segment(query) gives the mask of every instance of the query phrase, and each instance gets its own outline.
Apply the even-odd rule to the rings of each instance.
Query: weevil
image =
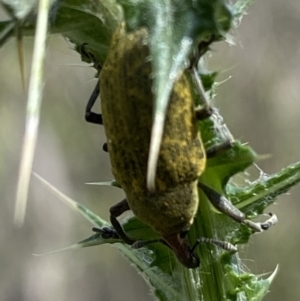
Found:
[[[114,229],[94,229],[102,233],[103,237],[120,237],[126,243],[138,248],[150,243],[160,241],[172,249],[181,263],[188,268],[194,268],[199,266],[200,260],[194,250],[198,243],[202,241],[210,242],[232,251],[235,247],[228,243],[205,238],[199,238],[192,248],[188,243],[186,236],[192,224],[198,208],[199,199],[198,194],[198,186],[202,189],[215,207],[219,210],[237,221],[247,225],[255,231],[259,232],[268,229],[276,220],[276,216],[272,216],[268,221],[262,224],[252,222],[246,219],[245,215],[235,207],[227,199],[203,184],[198,183],[198,179],[205,169],[207,154],[210,156],[216,153],[216,148],[205,151],[197,126],[197,116],[202,116],[195,111],[191,84],[184,71],[177,79],[170,98],[158,161],[155,182],[156,189],[154,193],[148,190],[146,181],[153,112],[152,71],[148,42],[148,31],[143,28],[127,34],[125,28],[122,24],[114,34],[107,57],[100,74],[100,85],[95,88],[86,109],[86,120],[104,125],[107,141],[107,147],[114,177],[124,190],[127,198],[110,208],[110,219]],[[137,241],[127,236],[117,218],[127,210],[131,210],[137,218],[151,226],[161,238],[153,241]],[[100,90],[102,115],[93,113],[91,109]]]

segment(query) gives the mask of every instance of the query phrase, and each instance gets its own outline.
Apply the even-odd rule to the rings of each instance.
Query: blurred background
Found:
[[[13,214],[19,163],[25,120],[26,97],[22,89],[16,45],[16,41],[12,39],[0,51],[0,89],[1,93],[0,110],[0,185],[1,189],[0,218],[0,300],[44,300],[102,300],[154,300],[147,285],[130,263],[112,246],[101,246],[39,257],[32,255],[68,246],[89,236],[91,232],[90,224],[70,210],[36,180],[32,178],[24,228],[18,229],[13,226]],[[239,28],[232,32],[234,46],[224,42],[213,46],[213,52],[208,62],[209,69],[222,71],[218,79],[222,83],[218,88],[214,102],[236,139],[249,143],[258,154],[270,154],[269,159],[258,162],[259,167],[267,174],[278,172],[287,165],[300,160],[300,86],[298,82],[300,77],[300,2],[296,0],[263,0],[252,5]],[[116,188],[84,185],[88,182],[108,181],[112,179],[108,155],[101,150],[105,139],[103,127],[86,123],[84,119],[85,105],[96,83],[95,70],[80,61],[79,56],[72,49],[72,45],[59,36],[50,36],[46,64],[46,77],[39,135],[34,164],[34,170],[70,197],[86,206],[107,220],[109,207],[122,198],[122,191]],[[300,205],[298,198],[300,186],[291,190],[289,194],[280,196],[270,210],[278,215],[280,222],[267,233],[253,236],[249,245],[243,249],[240,255],[253,273],[260,274],[272,272],[279,263],[279,272],[272,285],[270,293],[265,297],[265,301],[290,300],[300,300],[300,260],[299,256],[300,236],[298,221]],[[24,44],[26,77],[28,81],[29,76],[33,39],[25,38]],[[259,169],[252,168],[250,172],[253,179],[259,176]]]

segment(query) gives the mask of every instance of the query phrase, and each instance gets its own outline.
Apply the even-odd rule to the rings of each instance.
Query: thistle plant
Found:
[[[149,44],[153,73],[153,90],[155,94],[154,126],[162,134],[162,128],[155,123],[157,117],[165,116],[171,91],[177,75],[187,68],[188,59],[196,52],[200,43],[212,37],[211,43],[225,42],[231,28],[240,21],[246,9],[252,1],[242,0],[229,4],[222,0],[184,0],[180,1],[144,0],[108,0],[104,1],[78,0],[62,0],[53,4],[49,14],[49,32],[61,34],[72,42],[76,51],[80,53],[82,60],[93,64],[98,75],[107,56],[111,38],[119,24],[125,22],[128,30],[133,32],[142,26],[149,30]],[[155,296],[160,300],[204,300],[208,301],[233,300],[262,300],[267,292],[276,273],[276,269],[268,278],[262,278],[251,273],[244,266],[237,253],[228,252],[204,243],[196,249],[201,261],[201,267],[194,269],[187,269],[178,262],[170,249],[160,243],[150,244],[140,249],[133,249],[117,238],[104,239],[98,232],[89,237],[69,248],[80,248],[109,243],[116,247],[142,272],[141,276],[148,280]],[[300,181],[300,163],[294,164],[273,175],[267,176],[261,172],[260,178],[244,187],[239,187],[234,181],[234,176],[254,164],[257,155],[251,148],[237,141],[231,149],[207,161],[207,166],[199,181],[214,189],[231,200],[234,205],[246,214],[248,218],[253,218],[264,213],[265,209],[274,202],[277,196],[285,192]],[[189,233],[189,241],[194,242],[199,237],[209,237],[228,242],[238,246],[247,243],[253,233],[244,225],[239,224],[213,209],[203,192],[199,190],[200,205],[193,225]],[[199,129],[206,149],[232,137],[230,133],[216,109],[210,119],[199,122]],[[195,102],[200,105],[207,105],[214,94],[217,73],[206,71],[201,60],[191,77],[195,90],[202,91],[200,96],[195,94]],[[102,228],[110,224],[82,205],[68,198],[43,179],[37,175],[40,180],[74,210],[84,216],[94,226]],[[25,14],[23,23],[15,19],[9,22],[0,22],[0,40],[2,45],[12,33],[11,28],[15,25],[21,28],[22,35],[34,35],[35,23],[31,14]],[[157,238],[157,234],[148,226],[133,217],[122,225],[129,236],[138,239],[148,240]],[[160,135],[152,141],[155,149],[160,146]],[[118,183],[114,181],[110,183],[99,183],[119,187]]]

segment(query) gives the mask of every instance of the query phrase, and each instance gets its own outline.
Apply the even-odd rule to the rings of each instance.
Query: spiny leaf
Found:
[[[276,275],[278,271],[278,264],[275,269],[272,273],[267,279],[263,279],[255,275],[248,273],[244,274],[242,277],[231,270],[232,271],[228,270],[229,276],[234,284],[233,288],[227,295],[228,299],[234,301],[238,299],[238,294],[242,294],[242,298],[245,298],[245,300],[254,301],[261,301],[266,294],[269,290],[270,286]]]
[[[48,189],[53,193],[70,208],[81,215],[93,225],[96,226],[100,227],[109,226],[107,222],[100,218],[98,216],[82,205],[81,205],[70,198],[68,197],[52,185],[42,177],[39,175],[35,173],[32,174]]]
[[[148,278],[155,288],[165,296],[169,297],[162,300],[169,300],[182,295],[175,284],[178,276],[174,277],[162,270],[160,266],[170,269],[171,266],[170,255],[173,259],[174,264],[174,256],[167,247],[160,244],[155,244],[149,248],[144,248],[137,250],[132,249],[130,246],[122,244],[116,244],[119,250],[138,268],[143,272],[144,277]],[[109,226],[107,222],[103,220],[84,206],[76,202],[68,197],[40,176],[34,173],[35,177],[41,181],[48,189],[73,210],[81,215],[92,224],[102,228],[105,226]],[[121,241],[118,239],[103,239],[100,234],[95,234],[71,246],[37,255],[46,255],[63,251],[87,247],[99,245],[105,243],[114,243]],[[132,237],[143,237],[148,238],[152,236],[157,237],[149,227],[134,218],[130,220],[130,222],[124,225],[125,231]],[[160,256],[155,256],[152,250],[161,250],[161,252],[157,252]],[[164,253],[164,257],[160,255]]]
[[[250,185],[243,188],[238,188],[232,185],[228,185],[227,189],[228,195],[232,200],[235,200],[235,205],[239,208],[243,208],[246,214],[256,215],[261,214],[267,206],[271,205],[280,194],[286,193],[289,189],[295,185],[300,182],[300,162],[297,162],[286,167],[279,172],[272,175],[268,175],[264,173],[261,173],[260,177]]]
[[[217,39],[225,34],[229,30],[232,17],[229,9],[221,0],[205,0],[196,2],[191,0],[183,1],[174,1],[156,0],[152,1],[120,0],[118,2],[123,6],[126,20],[129,30],[133,30],[141,26],[145,26],[149,29],[150,51],[152,63],[154,80],[153,87],[155,98],[154,103],[153,122],[149,155],[147,177],[147,185],[150,190],[154,190],[154,182],[156,171],[157,162],[164,126],[168,102],[175,81],[178,76],[187,66],[188,59],[192,51],[202,41],[213,36]]]
[[[250,5],[254,3],[257,0],[238,0],[234,3],[233,7],[233,11],[235,18],[239,20],[240,21],[242,16],[246,13]]]
[[[76,50],[81,54],[81,48],[84,44],[85,49],[85,53],[89,53],[90,56],[101,65],[105,59],[112,35],[119,23],[123,20],[122,11],[115,0],[96,1],[88,0],[61,0],[54,3],[49,17],[50,29],[50,33],[60,33],[72,42],[76,44]],[[5,21],[0,23],[0,46],[7,41],[9,37],[14,36],[14,31],[10,28],[15,26],[15,21]],[[24,36],[33,36],[35,31],[35,18],[31,16],[22,25],[22,32]]]
[[[96,59],[101,65],[106,57],[108,48],[112,35],[116,28],[123,18],[121,9],[115,0],[96,1],[86,0],[63,0],[58,11],[54,21],[52,22],[51,31],[53,33],[60,33],[62,34],[76,44],[78,49],[85,44],[86,52]]]
[[[1,22],[0,23],[0,47],[2,47],[9,39],[11,37],[14,35],[15,23],[14,21],[3,21]]]
[[[20,0],[1,0],[0,2],[5,9],[10,15],[19,20],[22,20],[26,18],[32,11],[36,11],[36,10],[38,6],[38,0],[28,0],[24,1]]]
[[[88,247],[95,246],[103,244],[110,243],[120,242],[120,240],[112,239],[114,240],[108,239],[103,239],[100,234],[95,234],[77,243],[70,246],[55,250],[52,250],[44,253],[36,254],[33,255],[37,256],[43,256],[61,252],[68,251],[76,249]]]

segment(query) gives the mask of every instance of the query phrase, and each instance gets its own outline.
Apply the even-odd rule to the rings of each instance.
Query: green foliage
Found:
[[[142,249],[135,250],[123,244],[115,244],[119,249],[142,273],[143,277],[147,278],[152,285],[155,293],[161,300],[241,300],[261,300],[266,293],[277,271],[277,268],[270,277],[265,279],[247,272],[237,255],[219,250],[206,244],[199,247],[202,262],[200,269],[188,270],[178,263],[173,253],[167,247],[157,243]],[[238,224],[212,209],[208,201],[203,196],[196,220],[190,232],[190,240],[194,241],[198,236],[215,237],[236,243],[245,243],[249,240],[251,233],[247,227]],[[277,174],[268,176],[268,180],[264,191],[259,191],[249,185],[243,189],[244,193],[239,192],[243,199],[244,206],[239,207],[243,209],[250,205],[259,208],[264,208],[274,201],[276,196],[290,188],[292,183],[296,185],[300,180],[300,163],[285,168]],[[64,195],[42,178],[36,175],[46,186],[71,208],[85,218],[94,226],[101,228],[109,224],[86,208]],[[124,223],[123,226],[127,234],[134,238],[145,239],[156,238],[156,234],[149,227],[133,217]],[[70,247],[58,251],[88,247],[106,243],[116,243],[121,241],[116,239],[105,240],[97,233]],[[278,181],[280,177],[280,185],[274,188],[273,183]],[[268,203],[264,202],[265,198],[269,199]],[[258,213],[254,208],[252,214]],[[268,195],[269,187],[272,191]],[[230,164],[226,167],[231,170]],[[186,296],[195,296],[192,299]],[[252,195],[256,194],[255,200]]]
[[[221,0],[125,0],[108,0],[102,1],[80,0],[61,0],[51,16],[51,33],[59,33],[71,40],[75,44],[75,48],[82,56],[83,60],[91,62],[100,68],[106,57],[111,37],[120,22],[126,21],[128,30],[133,31],[142,26],[148,27],[150,37],[150,46],[156,101],[154,116],[165,116],[169,97],[176,76],[186,68],[188,60],[200,42],[209,40],[212,36],[214,41],[224,40],[233,22],[239,20],[246,8],[252,1],[241,0],[230,6]],[[275,273],[267,279],[263,279],[246,271],[237,255],[222,251],[206,244],[197,248],[202,261],[200,269],[188,270],[179,264],[171,251],[162,244],[153,244],[139,250],[134,250],[115,239],[105,240],[98,234],[94,234],[70,248],[85,247],[106,243],[114,243],[142,273],[150,282],[154,293],[160,300],[261,300],[268,290]],[[229,197],[235,205],[247,214],[253,216],[263,213],[264,209],[275,201],[276,197],[300,181],[300,163],[296,163],[271,176],[262,175],[258,180],[244,188],[237,187],[229,180],[232,176],[244,170],[254,162],[255,154],[251,149],[237,142],[233,148],[218,157],[208,160],[207,168],[200,181]],[[194,242],[199,236],[212,237],[234,243],[247,243],[252,233],[246,226],[238,224],[214,210],[200,190],[200,207],[192,229],[189,234],[189,241]],[[230,132],[219,120],[223,119],[215,112],[215,117],[198,124],[206,147],[218,144],[230,137]],[[101,227],[109,225],[92,212],[58,192],[54,187],[40,178],[43,182],[73,209],[82,215],[95,226]],[[150,228],[133,217],[123,224],[124,228],[130,237],[141,239],[151,239],[157,236]],[[13,21],[0,22],[0,46],[14,33],[11,29]],[[200,73],[205,90],[213,89],[216,73]],[[24,35],[34,35],[34,20],[29,18],[22,28]]]

